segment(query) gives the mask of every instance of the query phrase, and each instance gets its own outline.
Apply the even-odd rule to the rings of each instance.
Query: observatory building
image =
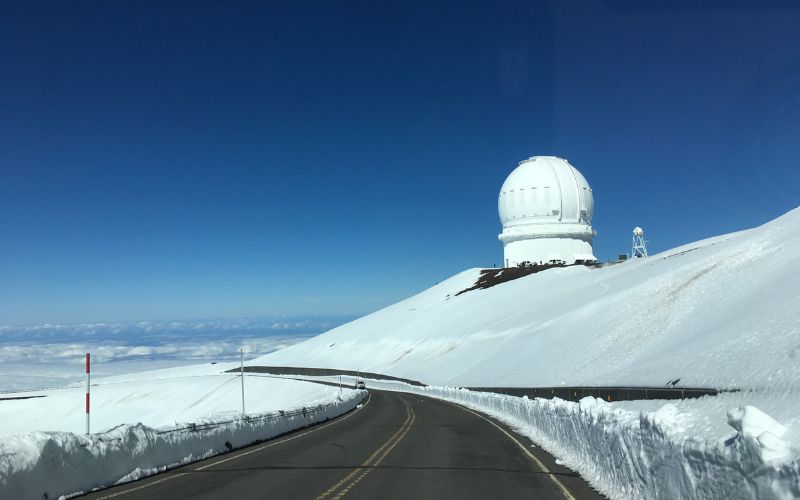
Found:
[[[596,233],[591,227],[594,205],[592,190],[583,175],[564,159],[551,156],[535,156],[521,162],[507,177],[499,193],[498,208],[503,230],[498,237],[504,244],[504,267],[514,267],[527,264],[562,262],[566,264],[592,262],[597,260],[593,254],[592,240]]]

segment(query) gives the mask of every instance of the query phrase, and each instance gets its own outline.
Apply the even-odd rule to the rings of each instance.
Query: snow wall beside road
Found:
[[[82,435],[66,432],[36,432],[0,439],[0,498],[29,499],[55,498],[137,479],[251,444],[257,441],[269,439],[343,414],[355,408],[366,397],[366,391],[343,391],[340,399],[334,398],[319,407],[241,417],[235,414],[175,426],[155,429],[141,424],[119,426],[103,433]]]
[[[615,408],[602,400],[588,397],[576,403],[557,399],[532,399],[446,387],[418,387],[395,382],[368,380],[368,387],[420,394],[458,403],[496,418],[530,438],[579,474],[601,492],[613,499],[674,499],[678,498],[783,499],[800,498],[800,451],[785,440],[786,428],[752,406],[732,409],[727,415],[732,437],[720,443],[706,441],[682,429],[676,406],[667,402],[656,412],[632,411]]]

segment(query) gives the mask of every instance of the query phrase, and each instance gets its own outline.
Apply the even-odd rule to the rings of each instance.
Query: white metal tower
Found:
[[[643,257],[647,257],[648,255],[646,247],[646,242],[644,239],[644,233],[643,229],[639,227],[635,227],[633,231],[632,244],[632,258]]]

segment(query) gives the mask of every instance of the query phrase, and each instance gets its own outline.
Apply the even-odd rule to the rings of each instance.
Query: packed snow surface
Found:
[[[251,364],[356,369],[449,386],[661,386],[676,380],[684,387],[799,390],[800,386],[800,261],[800,208],[757,228],[698,242],[645,258],[599,268],[576,266],[548,270],[489,288],[455,295],[476,282],[480,269],[466,270],[419,294],[316,337],[254,360]]]

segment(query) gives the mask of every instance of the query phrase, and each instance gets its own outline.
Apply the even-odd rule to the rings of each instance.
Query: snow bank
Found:
[[[321,405],[296,411],[272,412],[243,418],[233,413],[206,418],[187,424],[153,428],[142,424],[118,426],[100,434],[82,435],[69,432],[37,432],[0,439],[0,494],[3,498],[30,499],[52,498],[137,479],[180,465],[205,458],[261,440],[265,440],[308,425],[335,417],[355,408],[365,397],[365,391],[346,390],[337,398],[331,398]]]
[[[369,380],[368,387],[415,393],[459,403],[497,418],[533,440],[603,493],[614,499],[726,498],[731,499],[790,499],[800,497],[800,448],[780,438],[786,435],[786,428],[758,409],[750,406],[732,408],[729,413],[730,436],[725,440],[709,441],[685,431],[683,415],[674,402],[648,401],[661,406],[653,411],[633,411],[617,408],[601,399],[587,397],[577,403],[556,399],[532,399],[446,387],[418,387],[396,382]],[[711,396],[694,401],[712,401]]]
[[[787,434],[787,428],[759,409],[749,405],[732,409],[728,413],[728,424],[738,431],[736,439],[739,445],[758,455],[763,463],[779,463],[790,456],[789,444],[781,439]]]

